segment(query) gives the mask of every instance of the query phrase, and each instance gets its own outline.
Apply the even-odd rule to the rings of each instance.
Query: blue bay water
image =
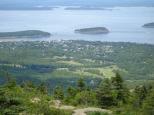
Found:
[[[59,7],[59,8],[52,10],[33,11],[35,10],[27,11],[9,11],[1,10],[0,13],[0,32],[16,31],[27,30],[41,30],[49,32],[54,35],[50,38],[36,39],[24,39],[27,40],[62,40],[60,39],[67,40],[80,40],[101,41],[124,42],[128,42],[147,43],[154,44],[154,29],[150,29],[142,28],[142,25],[146,23],[153,22],[154,22],[154,7],[115,7],[111,9],[113,10],[64,10],[64,7]],[[91,27],[103,27],[101,26],[108,28],[110,31],[110,33],[106,35],[85,35],[75,34],[74,31],[75,29]],[[0,41],[5,41],[7,40],[1,39]]]

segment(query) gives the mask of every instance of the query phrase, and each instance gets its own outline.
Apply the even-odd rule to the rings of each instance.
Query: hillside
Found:
[[[123,82],[123,80],[120,74],[116,73],[115,77],[110,79],[106,79],[102,80],[100,84],[95,89],[89,89],[84,80],[80,78],[77,82],[77,86],[71,87],[70,85],[65,92],[62,86],[55,86],[53,95],[47,91],[48,85],[43,83],[35,85],[30,81],[24,81],[21,85],[17,85],[15,80],[11,79],[7,80],[4,85],[0,85],[0,114],[3,115],[123,115],[129,112],[129,114],[134,115],[153,115],[153,107],[154,89],[153,84],[142,85],[134,87],[133,91],[129,91],[127,86]]]
[[[130,87],[136,84],[146,83],[154,80],[154,69],[153,71],[154,65],[154,46],[146,44],[124,43],[93,42],[83,41],[56,41],[44,42],[39,41],[37,42],[0,42],[0,64],[1,72],[0,77],[0,82],[3,83],[4,79],[4,75],[8,74],[16,78],[18,83],[20,83],[25,80],[30,80],[37,84],[43,81],[48,83],[50,87],[54,87],[58,84],[63,84],[65,88],[69,85],[74,86],[76,80],[82,77],[86,80],[87,84],[94,87],[99,83],[100,79],[114,77],[115,72],[119,71],[122,76],[124,76],[125,81],[130,84]]]

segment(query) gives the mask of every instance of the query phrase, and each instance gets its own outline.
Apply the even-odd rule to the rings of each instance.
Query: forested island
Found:
[[[75,33],[86,34],[92,35],[103,34],[108,34],[110,32],[107,28],[103,27],[92,27],[94,28],[89,28],[77,29],[76,28]]]
[[[144,28],[154,28],[154,22],[150,23],[148,23],[143,25]]]
[[[111,9],[110,9],[102,7],[96,7],[92,6],[94,7],[88,6],[82,6],[78,7],[68,7],[64,9],[67,10],[113,10]]]
[[[26,30],[24,31],[9,32],[0,32],[0,38],[40,38],[49,37],[52,35],[50,33],[38,30]]]

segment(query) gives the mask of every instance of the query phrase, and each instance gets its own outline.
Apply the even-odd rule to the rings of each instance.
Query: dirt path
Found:
[[[80,109],[77,108],[73,106],[62,105],[60,101],[59,100],[55,100],[54,103],[56,105],[50,106],[58,109],[69,110],[73,110],[73,114],[71,115],[86,115],[87,112],[102,112],[110,114],[112,114],[112,111],[104,109],[91,107]]]
[[[77,109],[72,112],[75,112],[71,115],[86,115],[87,112],[94,112],[99,111],[97,112],[102,112],[110,114],[112,114],[112,111],[104,109],[98,108],[88,107],[90,108]]]

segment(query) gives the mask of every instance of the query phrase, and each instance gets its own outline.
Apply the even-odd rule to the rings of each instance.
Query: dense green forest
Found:
[[[154,115],[154,85],[153,87],[154,79],[154,45],[143,44],[127,43],[98,42],[78,41],[73,41],[53,41],[47,42],[41,41],[27,42],[0,42],[0,111],[0,115],[78,115],[85,112],[88,115],[107,115],[111,114],[116,115]]]
[[[11,79],[11,78],[7,80],[5,84],[0,86],[0,114],[3,115],[81,115],[76,113],[76,111],[80,110],[87,107],[95,107],[96,110],[92,113],[90,109],[87,113],[87,115],[112,115],[110,114],[117,115],[154,115],[154,88],[153,84],[143,85],[136,86],[135,88],[130,90],[124,82],[120,74],[116,72],[115,76],[110,79],[106,78],[94,89],[89,88],[84,80],[81,77],[77,82],[77,86],[73,87],[69,86],[66,91],[60,86],[56,86],[54,89],[54,93],[51,95],[48,93],[46,84],[42,83],[37,86],[30,81],[25,82],[20,85],[17,85],[15,80]],[[61,103],[58,105],[56,105],[55,101],[59,101]],[[100,110],[105,111],[100,113]],[[99,112],[98,110],[99,107]]]
[[[73,41],[52,41],[48,42],[43,41],[27,42],[0,42],[0,83],[4,83],[6,80],[6,76],[11,76],[17,79],[17,83],[21,83],[26,80],[31,80],[36,84],[44,82],[51,88],[55,87],[57,84],[63,85],[63,87],[72,86],[76,85],[76,81],[80,78],[83,78],[89,86],[93,88],[99,84],[101,79],[114,77],[117,71],[122,75],[125,82],[132,88],[136,85],[149,83],[154,80],[154,45],[143,44],[127,43],[98,42],[82,41]]]

